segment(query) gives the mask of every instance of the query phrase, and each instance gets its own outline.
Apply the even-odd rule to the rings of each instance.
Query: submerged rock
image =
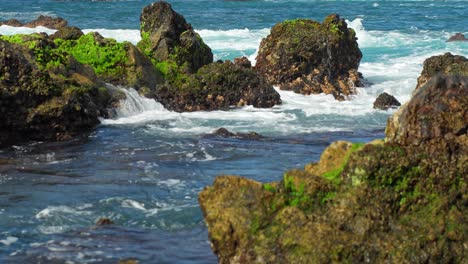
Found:
[[[262,40],[257,58],[256,70],[264,76],[268,82],[279,87],[284,90],[289,90],[306,95],[322,93],[331,94],[338,100],[344,100],[345,96],[355,94],[355,86],[360,86],[360,75],[357,71],[362,54],[358,47],[354,30],[348,28],[346,22],[337,15],[333,14],[326,17],[323,23],[305,19],[290,20],[275,25],[268,36]]]
[[[460,33],[456,33],[456,34],[450,37],[447,41],[447,42],[462,41],[468,41],[468,39],[463,35],[465,34]]]
[[[230,138],[234,138],[252,140],[259,140],[264,138],[263,136],[255,132],[242,133],[238,132],[239,133],[234,133],[224,128],[220,128],[210,134],[205,135],[205,137],[217,137]]]
[[[355,144],[343,142],[332,143],[323,153],[319,162],[308,165],[304,170],[292,170],[285,173],[282,181],[265,184],[235,176],[217,177],[212,186],[207,187],[199,194],[199,202],[207,224],[212,248],[221,263],[362,263],[404,263],[408,262],[425,263],[439,262],[462,263],[466,256],[466,242],[468,231],[467,205],[468,201],[468,144],[466,107],[468,103],[468,76],[436,76],[418,90],[408,104],[401,107],[388,124],[386,141],[375,141],[368,144]]]
[[[158,87],[156,93],[156,98],[168,109],[180,112],[189,111],[229,109],[233,106],[238,106],[251,105],[261,108],[267,108],[282,103],[279,94],[269,85],[254,71],[234,64],[229,61],[222,63],[212,63],[199,69],[196,74],[190,75],[179,75],[177,82]]]
[[[67,26],[68,22],[64,19],[59,17],[53,17],[40,15],[37,19],[24,23],[22,23],[16,19],[12,19],[0,22],[0,26],[5,25],[17,27],[27,27],[34,28],[40,26],[41,26],[52,29],[59,29],[59,28]]]
[[[423,69],[418,79],[416,90],[426,84],[428,80],[439,73],[453,75],[457,75],[468,76],[468,60],[466,57],[455,55],[450,54],[452,53],[445,53],[444,55],[434,56],[429,58],[424,61]]]
[[[106,217],[101,217],[103,218],[99,218],[96,222],[97,227],[98,226],[111,225],[115,224],[112,220]]]
[[[199,34],[194,31],[191,25],[187,23],[184,17],[173,10],[170,4],[164,1],[160,1],[147,6],[144,8],[140,17],[140,31],[142,39],[137,45],[143,52],[154,60],[158,68],[165,72],[168,61],[177,65],[183,73],[194,73],[203,66],[213,62],[213,55],[210,48],[204,43]]]
[[[373,109],[387,110],[390,108],[396,108],[402,105],[401,104],[394,96],[393,96],[385,92],[384,92],[377,97],[373,104]]]

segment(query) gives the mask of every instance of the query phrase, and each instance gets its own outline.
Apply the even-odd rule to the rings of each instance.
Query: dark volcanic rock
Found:
[[[111,225],[115,224],[112,220],[106,217],[102,217],[104,218],[100,218],[96,221],[96,225],[98,226]]]
[[[217,177],[212,186],[207,187],[199,194],[199,202],[207,224],[212,248],[221,263],[413,263],[464,263],[468,230],[468,154],[468,117],[467,113],[468,97],[468,77],[439,75],[417,90],[410,102],[402,107],[389,121],[387,128],[387,139],[364,144],[355,144],[344,142],[335,142],[324,151],[319,162],[307,165],[304,170],[292,170],[285,173],[282,181],[265,184],[235,176]]]
[[[62,18],[58,17],[54,18],[53,17],[40,15],[37,19],[24,23],[22,23],[19,21],[15,19],[11,19],[4,21],[0,21],[0,26],[3,25],[7,25],[17,27],[27,27],[34,28],[40,26],[41,26],[52,29],[59,29],[59,28],[67,26],[68,22]]]
[[[466,39],[464,35],[465,34],[460,33],[456,33],[456,34],[450,37],[447,41],[447,42],[462,41],[468,41],[467,37]]]
[[[416,90],[426,84],[428,80],[439,73],[446,74],[457,75],[468,76],[468,59],[462,56],[454,55],[450,53],[445,53],[444,55],[434,56],[429,58],[424,61],[423,69],[417,83]]]
[[[99,123],[98,116],[106,116],[106,108],[111,102],[111,97],[103,82],[99,80],[90,67],[81,64],[68,54],[59,52],[53,53],[43,53],[43,47],[50,47],[55,45],[42,35],[31,35],[22,40],[33,39],[23,45],[9,43],[0,39],[0,145],[12,144],[19,140],[62,140],[88,132]],[[26,48],[33,43],[36,48],[32,49]]]
[[[390,108],[396,108],[402,105],[401,104],[394,96],[393,96],[385,92],[378,96],[373,104],[373,108],[375,109],[386,110]]]
[[[255,132],[243,133],[234,133],[224,128],[220,128],[210,134],[205,135],[205,137],[217,137],[230,138],[234,138],[252,140],[259,140],[264,138],[263,136]]]
[[[344,96],[355,94],[355,86],[360,86],[360,75],[357,71],[362,54],[358,47],[354,30],[348,28],[346,22],[337,15],[333,14],[326,17],[323,23],[304,19],[286,21],[275,25],[268,36],[262,40],[257,58],[256,70],[264,76],[268,82],[285,90],[291,90],[297,93],[306,94],[316,94],[320,93],[333,94],[336,99],[343,100]]]
[[[234,64],[229,61],[222,63],[212,63],[199,69],[196,74],[186,76],[182,76],[179,84],[167,85],[157,87],[156,96],[159,102],[163,104],[168,109],[180,112],[189,111],[228,109],[233,106],[238,106],[251,105],[261,108],[267,108],[282,103],[279,94],[269,85],[254,71]]]
[[[55,39],[72,40],[76,40],[80,38],[80,37],[84,35],[82,31],[77,27],[69,27],[65,26],[58,29],[55,33],[50,36],[51,39]]]
[[[182,67],[184,72],[189,73],[195,73],[200,67],[213,62],[213,55],[210,48],[205,44],[199,35],[195,33],[191,25],[187,23],[184,17],[173,10],[170,4],[164,1],[160,1],[145,7],[142,12],[140,19],[140,27],[142,40],[138,43],[138,47],[144,51],[146,55],[152,57],[155,61],[160,62],[168,60],[174,61],[178,65]]]

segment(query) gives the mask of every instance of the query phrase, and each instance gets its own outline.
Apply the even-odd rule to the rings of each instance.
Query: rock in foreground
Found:
[[[322,24],[311,20],[301,19],[286,21],[275,25],[268,36],[262,40],[257,58],[256,70],[264,76],[268,82],[279,87],[284,90],[289,90],[306,95],[322,93],[331,94],[338,100],[344,100],[346,96],[355,94],[355,86],[360,86],[360,75],[357,71],[362,55],[357,43],[354,30],[348,28],[346,22],[337,15],[333,14],[326,17]]]
[[[213,250],[221,263],[432,263],[463,263],[467,257],[466,244],[468,229],[468,166],[468,144],[466,107],[468,103],[468,78],[461,76],[437,76],[419,89],[409,103],[401,108],[398,114],[394,116],[398,121],[396,127],[391,120],[387,129],[387,142],[375,141],[366,145],[343,142],[334,143],[324,151],[319,162],[306,166],[305,170],[288,171],[280,182],[265,184],[235,176],[217,177],[213,185],[200,192],[199,200],[208,228]]]

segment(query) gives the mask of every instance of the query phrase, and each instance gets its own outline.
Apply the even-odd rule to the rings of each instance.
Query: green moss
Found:
[[[307,203],[311,201],[311,197],[305,194],[305,184],[302,182],[296,185],[295,181],[294,183],[294,178],[290,176],[286,173],[283,178],[283,182],[285,190],[285,205],[288,206],[298,207],[306,209],[310,206]]]
[[[276,188],[272,185],[268,183],[267,183],[263,185],[264,190],[274,193],[276,192]]]
[[[345,156],[342,164],[337,168],[330,171],[324,173],[322,176],[323,177],[328,180],[336,184],[340,184],[340,179],[339,177],[343,171],[346,165],[348,164],[351,154],[361,149],[364,145],[363,143],[353,143],[351,147],[350,151],[347,152],[346,156]]]

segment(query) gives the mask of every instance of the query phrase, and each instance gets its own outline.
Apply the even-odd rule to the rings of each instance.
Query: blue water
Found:
[[[272,109],[258,109],[247,107],[226,112],[222,111],[179,114],[167,111],[157,102],[136,98],[140,108],[123,108],[118,119],[104,121],[91,136],[60,143],[33,142],[0,150],[0,263],[115,263],[121,259],[135,258],[144,263],[216,263],[216,258],[210,249],[207,233],[197,201],[198,192],[211,183],[216,175],[227,174],[241,175],[264,182],[279,180],[286,169],[299,167],[318,159],[322,150],[334,140],[364,142],[383,137],[387,118],[392,112],[372,110],[372,102],[378,94],[385,91],[394,95],[402,102],[408,101],[425,58],[446,52],[468,56],[468,43],[445,43],[446,39],[457,32],[467,33],[468,19],[468,4],[464,1],[267,1],[175,0],[169,1],[178,12],[182,13],[212,48],[216,59],[232,59],[243,54],[253,59],[260,40],[267,35],[271,26],[284,19],[307,18],[322,20],[328,13],[339,13],[356,30],[363,56],[360,70],[373,85],[358,89],[358,94],[345,102],[336,102],[333,97],[324,95],[306,96],[280,91],[284,104]],[[0,20],[15,18],[25,21],[43,15],[60,16],[87,31],[97,31],[106,36],[135,43],[139,40],[138,30],[140,10],[152,1],[131,0],[125,1],[0,1]],[[266,137],[258,141],[216,138],[203,136],[220,127],[225,127],[234,132],[256,131]],[[101,217],[109,217],[117,223],[112,227],[95,227],[94,222]],[[13,34],[31,29],[3,27],[0,34]]]

